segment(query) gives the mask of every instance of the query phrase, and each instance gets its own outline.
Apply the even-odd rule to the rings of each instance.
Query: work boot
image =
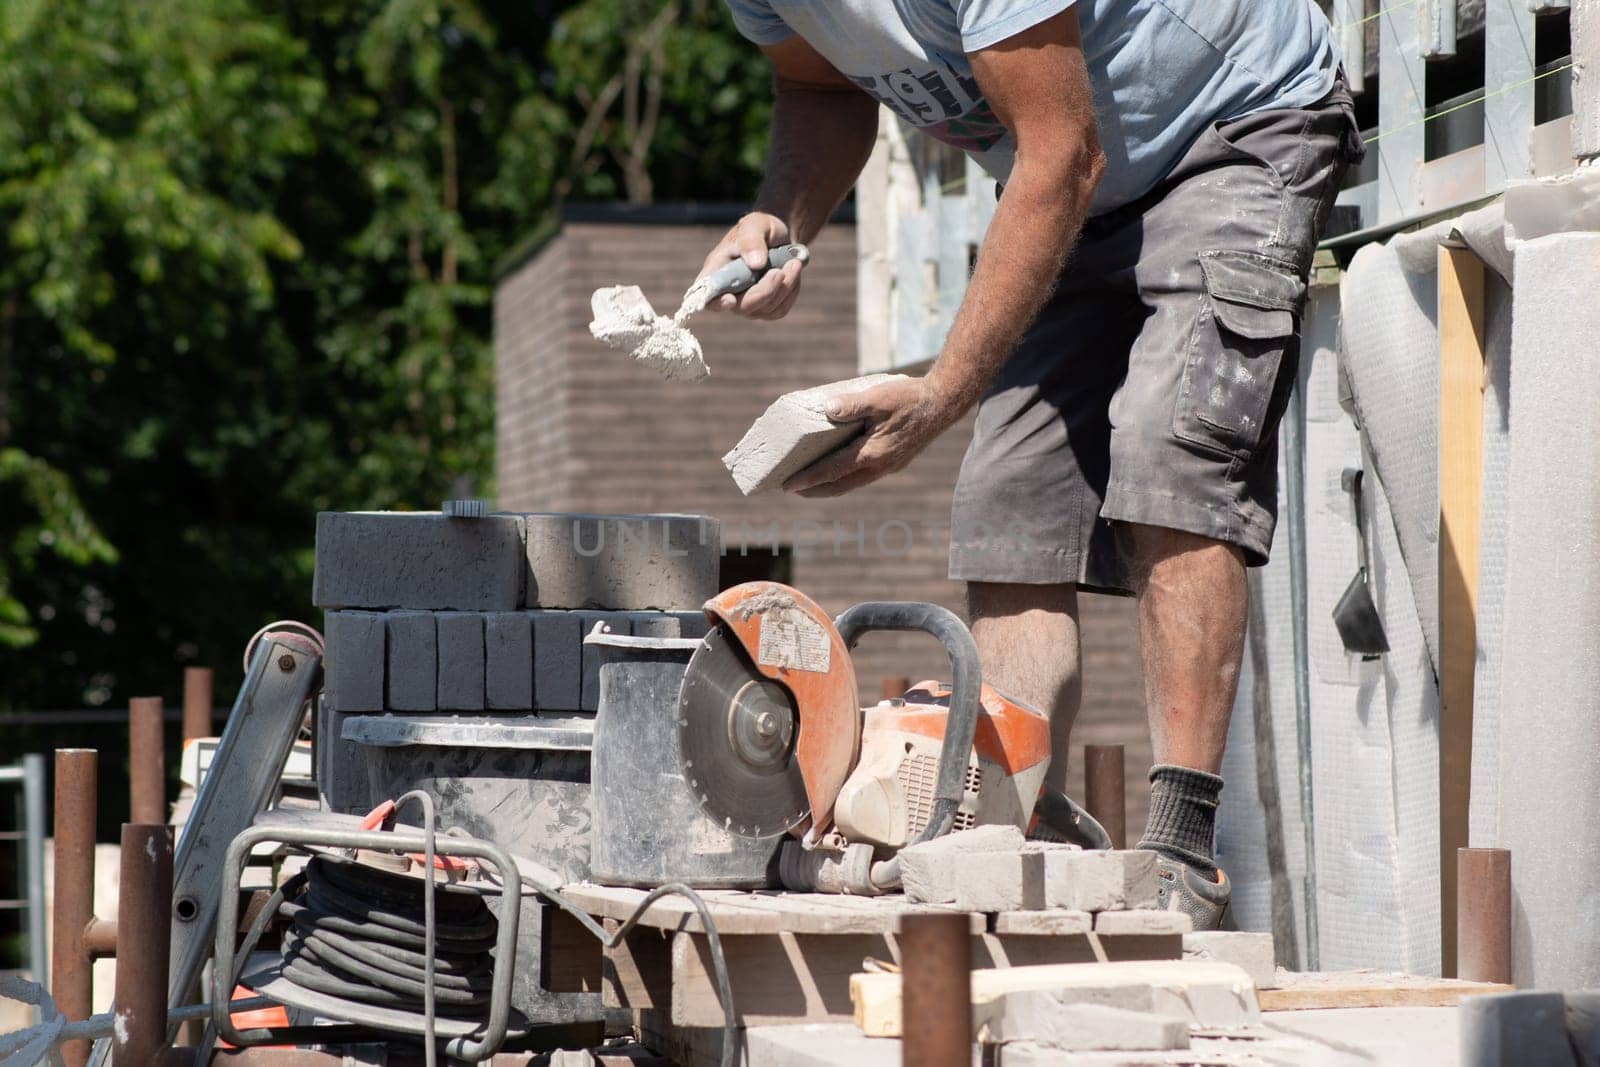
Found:
[[[1113,844],[1107,832],[1090,814],[1061,791],[1045,784],[1041,789],[1026,836],[1032,840],[1070,843],[1089,850],[1111,850]]]
[[[1231,888],[1225,873],[1215,866],[1208,871],[1188,865],[1157,851],[1157,869],[1158,909],[1183,912],[1191,917],[1195,931],[1222,930],[1227,917]]]

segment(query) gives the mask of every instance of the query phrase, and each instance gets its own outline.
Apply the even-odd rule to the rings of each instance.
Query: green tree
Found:
[[[735,36],[719,4],[673,0],[307,0],[288,5],[259,0],[8,0],[0,4],[0,706],[74,706],[174,690],[179,665],[195,661],[223,668],[219,693],[226,696],[242,638],[273,616],[308,618],[314,513],[319,509],[432,507],[446,497],[492,491],[491,299],[494,263],[566,198],[748,198],[758,174],[768,93],[764,62]]]

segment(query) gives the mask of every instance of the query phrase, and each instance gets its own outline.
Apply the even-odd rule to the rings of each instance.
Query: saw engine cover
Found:
[[[897,850],[913,841],[930,819],[950,697],[949,686],[932,681],[920,683],[902,696],[865,709],[861,759],[841,790],[834,808],[834,826],[846,840]],[[1007,824],[1025,828],[1050,760],[1049,722],[1044,715],[986,685],[981,688],[980,709],[973,750],[966,769],[965,792],[951,832],[978,825]]]

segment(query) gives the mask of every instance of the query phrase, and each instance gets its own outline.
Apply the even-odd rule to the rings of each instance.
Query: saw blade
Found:
[[[803,822],[809,810],[804,781],[793,749],[797,725],[795,706],[784,687],[756,672],[739,646],[715,626],[691,657],[680,691],[678,729],[683,774],[705,813],[723,827],[747,837],[776,836]]]

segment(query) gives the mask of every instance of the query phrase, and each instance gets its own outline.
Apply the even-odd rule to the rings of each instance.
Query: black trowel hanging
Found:
[[[1358,654],[1371,658],[1389,651],[1380,615],[1370,589],[1368,551],[1361,504],[1361,485],[1363,473],[1360,469],[1345,469],[1341,476],[1342,487],[1352,497],[1360,556],[1359,569],[1333,609],[1333,619],[1347,652]]]

